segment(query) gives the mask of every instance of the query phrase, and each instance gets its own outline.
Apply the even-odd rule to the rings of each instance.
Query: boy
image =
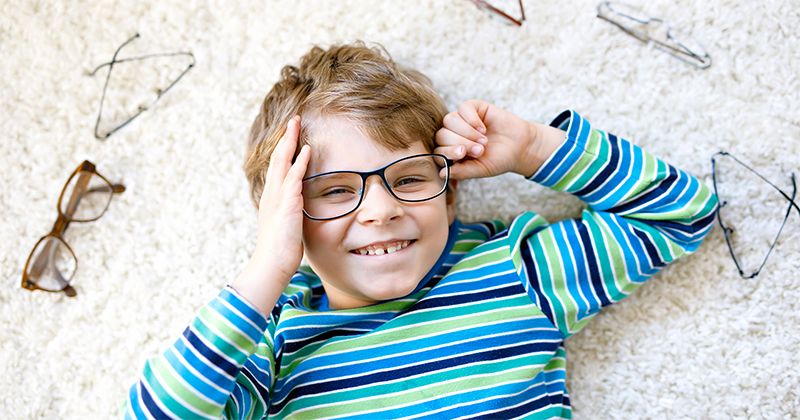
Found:
[[[251,130],[245,169],[259,212],[257,246],[243,272],[203,309],[170,349],[147,362],[139,382],[130,389],[126,417],[337,417],[378,419],[404,417],[570,417],[564,342],[602,308],[624,298],[665,265],[695,251],[712,226],[718,204],[713,194],[694,177],[657,159],[627,141],[594,128],[574,111],[563,112],[549,126],[531,123],[484,101],[470,100],[449,114],[427,78],[412,70],[400,68],[383,52],[357,44],[311,49],[296,67],[284,67],[281,79],[267,95]],[[554,189],[574,194],[590,204],[579,219],[550,223],[530,211],[521,214],[508,225],[500,221],[464,224],[455,217],[457,180],[498,175],[510,171]]]

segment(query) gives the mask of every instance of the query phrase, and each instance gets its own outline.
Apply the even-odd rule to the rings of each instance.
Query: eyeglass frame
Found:
[[[791,212],[792,208],[796,209],[800,216],[800,208],[795,201],[797,191],[797,187],[794,173],[790,174],[793,189],[791,197],[781,189],[765,178],[760,174],[728,152],[724,151],[720,151],[711,156],[712,168],[712,179],[715,196],[719,197],[717,186],[716,167],[716,156],[726,156],[731,158],[735,161],[760,178],[779,192],[789,203],[786,214],[777,234],[759,267],[753,272],[746,275],[740,264],[738,259],[733,249],[733,244],[730,235],[735,230],[726,225],[722,219],[721,211],[717,211],[717,219],[722,229],[729,252],[740,275],[744,279],[750,279],[755,277],[760,273],[767,261],[779,238]],[[720,204],[720,210],[727,204],[727,200],[723,200]]]
[[[422,202],[431,200],[439,196],[447,190],[449,181],[450,169],[454,161],[442,154],[434,153],[423,153],[404,157],[391,162],[375,170],[362,172],[345,170],[333,171],[317,174],[303,179],[302,182],[328,175],[340,173],[356,174],[361,177],[361,186],[359,199],[357,204],[349,211],[338,216],[327,218],[319,218],[311,216],[303,207],[303,212],[304,216],[312,220],[319,221],[325,221],[337,219],[348,215],[356,211],[360,206],[364,199],[367,181],[370,176],[374,175],[378,175],[382,181],[385,188],[396,200],[403,202]],[[397,196],[389,184],[385,176],[385,170],[393,164],[406,160],[425,156],[442,157],[445,162],[446,173],[442,190],[430,197],[425,199],[415,200],[404,199]]]
[[[639,19],[616,10],[612,6],[614,2],[606,1],[602,1],[597,4],[597,12],[596,17],[608,22],[617,27],[627,34],[646,44],[652,43],[661,48],[674,57],[699,69],[705,69],[711,66],[712,61],[710,56],[703,46],[696,42],[698,46],[702,49],[702,53],[696,52],[686,46],[673,35],[673,29],[670,23],[660,18],[648,16],[646,20]],[[654,24],[660,24],[666,27],[667,39],[675,43],[677,47],[653,38],[649,34],[640,32],[636,30],[610,18],[611,15],[604,15],[601,10],[603,6],[607,7],[611,14],[647,26]],[[638,11],[635,7],[625,4],[632,9]],[[640,11],[643,15],[646,13]]]
[[[485,0],[470,0],[474,5],[480,9],[484,9],[492,13],[494,13],[507,20],[511,23],[517,26],[521,26],[526,19],[523,5],[522,0],[518,0],[518,4],[520,9],[521,14],[521,18],[518,19],[511,16],[505,12],[494,6]]]
[[[53,293],[64,293],[69,297],[73,297],[78,294],[70,284],[72,277],[66,281],[65,287],[60,290],[52,290],[41,287],[29,278],[28,269],[35,252],[42,241],[51,237],[56,238],[66,247],[75,259],[75,273],[78,268],[77,257],[63,236],[71,222],[86,223],[96,221],[105,214],[114,195],[124,192],[126,188],[121,184],[114,184],[97,171],[96,166],[88,160],[84,160],[70,175],[62,188],[57,204],[58,216],[50,232],[39,239],[33,247],[26,261],[23,271],[21,287],[30,291],[40,290]],[[112,188],[111,197],[103,210],[97,217],[89,219],[75,219],[63,213],[61,206],[64,195],[73,178],[81,172],[87,172],[91,174],[84,183],[80,178],[78,182],[82,194],[86,192],[86,188],[92,176],[97,176]],[[72,206],[76,193],[73,189],[68,206]],[[36,269],[41,257],[35,261],[32,269]],[[46,255],[49,250],[43,249],[38,255]],[[74,201],[77,208],[79,200]]]
[[[113,56],[111,61],[99,65],[92,71],[87,74],[93,77],[102,67],[109,66],[109,70],[104,84],[94,130],[94,137],[99,140],[104,140],[108,138],[113,134],[127,125],[144,112],[154,106],[162,96],[181,80],[186,73],[193,68],[196,63],[194,55],[191,51],[181,51],[169,53],[155,53],[121,59],[117,59],[119,52],[127,45],[136,39],[140,37],[140,33],[136,33],[117,48]],[[119,124],[102,136],[98,133],[106,93],[110,78],[112,72],[115,64],[125,62],[142,60],[157,57],[169,57],[172,56],[188,56],[191,60],[187,67],[165,88],[156,88],[156,98],[150,103],[145,106],[139,106],[136,113],[120,124]]]

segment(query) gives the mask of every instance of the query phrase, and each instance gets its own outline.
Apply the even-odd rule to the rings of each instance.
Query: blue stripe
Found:
[[[467,303],[477,302],[517,295],[525,292],[520,283],[513,283],[506,287],[477,292],[460,294],[442,297],[428,298],[424,298],[412,307],[411,311],[421,310],[451,306]]]
[[[605,203],[610,203],[609,199],[603,199],[610,191],[617,187],[622,178],[628,174],[626,170],[628,161],[619,143],[619,139],[610,133],[608,144],[610,147],[610,156],[606,165],[594,179],[585,187],[575,192],[580,198],[588,203],[595,209],[601,210],[606,207]]]
[[[174,350],[185,357],[189,365],[205,376],[208,380],[216,384],[230,383],[230,380],[215,370],[211,368],[207,362],[198,358],[195,353],[188,349],[188,348],[179,337],[174,346]]]
[[[212,363],[211,364],[220,368],[232,377],[235,377],[239,370],[238,366],[235,365],[226,360],[215,351],[206,346],[191,330],[191,328],[186,328],[183,334],[192,346],[196,350]]]
[[[250,320],[254,322],[261,330],[262,332],[266,330],[268,323],[267,318],[255,308],[234,293],[232,287],[228,286],[220,293],[219,297],[233,306]]]
[[[536,294],[537,305],[552,323],[556,328],[558,324],[557,324],[553,310],[549,303],[548,299],[542,294],[542,287],[535,268],[536,266],[531,251],[532,244],[530,243],[536,239],[532,238],[522,242],[520,249],[520,254],[526,268],[529,277],[528,280],[533,290]]]
[[[172,418],[172,416],[161,410],[156,403],[150,393],[144,385],[144,383],[140,383],[140,392],[141,400],[144,404],[150,414],[157,419]]]
[[[340,378],[344,376],[359,375],[364,375],[374,371],[376,367],[407,366],[398,369],[421,369],[425,366],[432,363],[442,363],[449,359],[460,357],[470,357],[467,353],[475,351],[479,337],[473,334],[472,340],[438,348],[434,348],[420,352],[411,353],[370,362],[361,363],[344,366],[338,365],[334,367],[324,368],[311,373],[305,373],[312,368],[304,363],[292,372],[292,376],[297,377],[311,375],[315,378]],[[539,340],[544,341],[547,334],[543,334],[539,331],[508,331],[508,333],[491,337],[491,349],[507,346],[526,341]],[[551,339],[557,341],[546,344],[528,344],[529,348],[525,353],[530,353],[534,346],[541,345],[539,351],[546,352],[553,352],[560,343],[560,335],[550,332]],[[301,380],[293,377],[292,381],[288,380],[281,384],[280,389],[276,385],[274,401],[282,401],[287,390],[291,389],[293,383]],[[338,383],[341,390],[345,388],[341,379],[330,379],[324,383]],[[495,325],[495,329],[502,331],[507,329],[504,324]],[[418,339],[416,344],[420,345]],[[310,377],[304,380],[309,381]],[[433,361],[428,363],[424,361]]]
[[[579,313],[577,319],[579,320],[590,314],[596,313],[599,309],[598,298],[595,291],[592,287],[591,277],[592,269],[586,269],[590,264],[594,264],[594,262],[589,263],[586,259],[586,255],[583,249],[581,239],[577,231],[584,228],[580,222],[574,221],[569,221],[562,224],[562,227],[565,231],[565,235],[569,242],[569,250],[576,262],[574,276],[577,277],[577,285],[580,289],[580,295],[585,298],[587,305],[584,309],[584,312]]]
[[[554,351],[552,343],[533,343],[501,349],[495,349],[433,362],[416,366],[412,366],[375,373],[347,379],[334,379],[319,383],[300,385],[293,388],[281,402],[273,405],[270,410],[271,413],[279,413],[287,403],[296,398],[327,392],[341,390],[360,386],[380,383],[438,371],[477,362],[494,361],[500,360],[534,352],[547,351]]]
[[[594,293],[600,301],[601,306],[607,306],[612,304],[606,293],[599,264],[600,255],[595,253],[595,246],[590,237],[591,233],[587,224],[594,222],[586,219],[583,223],[576,223],[577,228],[576,230],[583,245],[587,263],[589,270],[589,276]],[[603,238],[598,238],[599,242]]]
[[[225,320],[229,322],[242,331],[250,339],[257,343],[263,335],[267,325],[265,323],[263,329],[260,330],[249,323],[239,314],[235,312],[225,305],[218,299],[214,299],[209,303],[209,307],[213,309],[225,318]],[[252,319],[251,322],[256,323],[257,319]],[[263,315],[259,319],[264,320]]]
[[[529,179],[546,186],[551,186],[564,177],[564,176],[578,160],[583,153],[584,146],[590,130],[588,126],[584,127],[583,121],[577,113],[572,113],[572,119],[570,120],[566,135],[566,141],[561,145],[541,168]]]
[[[682,187],[676,189],[669,195],[662,197],[668,189],[673,187],[673,183],[677,181],[679,174],[671,167],[669,167],[667,176],[659,182],[658,186],[652,190],[635,198],[627,203],[618,205],[608,209],[607,211],[615,213],[624,213],[649,203],[650,204],[638,211],[643,213],[657,209],[662,210],[664,205],[677,205],[681,207],[685,206],[685,202],[675,200],[679,194]]]
[[[569,257],[575,254],[570,252],[570,245],[565,240],[562,230],[564,227],[565,223],[558,223],[551,231],[558,251],[561,255],[553,257],[561,259],[561,266],[564,271],[563,279],[568,292],[568,298],[573,301],[577,308],[577,315],[583,314],[588,311],[589,304],[577,286],[576,278],[579,277]],[[561,273],[557,273],[553,277],[561,277]],[[578,267],[578,271],[583,274],[583,270]],[[581,268],[581,265],[576,266]]]
[[[174,353],[175,349],[171,348],[164,353],[166,359],[170,364],[187,383],[201,394],[211,399],[216,402],[222,403],[226,400],[228,395],[222,391],[210,385],[197,376],[190,370],[186,366]]]
[[[632,232],[630,226],[626,220],[615,215],[603,212],[596,213],[606,224],[614,237],[614,242],[618,245],[621,250],[625,263],[628,277],[630,281],[637,282],[643,281],[652,269],[647,263],[647,257],[642,248],[637,237]]]
[[[427,338],[423,341],[417,340],[410,340],[403,342],[396,342],[377,348],[359,350],[357,349],[343,353],[315,355],[315,357],[304,360],[302,365],[304,370],[308,370],[335,365],[353,363],[372,358],[378,355],[385,357],[403,353],[422,350],[426,348],[438,346],[447,343],[454,343],[477,337],[493,335],[505,331],[509,332],[524,329],[539,329],[538,334],[542,339],[555,340],[562,338],[560,334],[545,317],[539,317],[506,322],[500,324],[476,326],[472,328],[449,332]],[[285,385],[297,379],[287,377]]]

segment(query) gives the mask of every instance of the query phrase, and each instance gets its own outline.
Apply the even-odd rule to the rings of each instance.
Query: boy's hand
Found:
[[[310,147],[304,145],[293,164],[292,161],[299,137],[300,125],[300,117],[296,116],[290,120],[284,133],[271,155],[258,210],[258,237],[255,251],[244,270],[232,285],[241,295],[254,304],[267,316],[270,312],[279,296],[299,266],[303,255],[302,235],[303,217],[302,179],[306,171],[310,156]]]
[[[474,99],[463,102],[457,110],[449,113],[444,117],[443,126],[436,134],[437,147],[433,152],[443,154],[455,162],[451,169],[451,178],[458,179],[489,177],[509,172],[514,172],[527,177],[534,173],[533,168],[536,152],[537,126],[501,108],[484,101]]]

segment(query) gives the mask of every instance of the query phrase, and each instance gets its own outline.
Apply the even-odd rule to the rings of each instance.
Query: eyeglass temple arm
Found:
[[[112,65],[126,62],[143,60],[145,59],[159,57],[184,56],[188,56],[192,60],[188,67],[193,67],[196,63],[195,57],[192,52],[188,51],[176,51],[178,52],[162,53],[155,53],[121,59],[118,60],[114,59],[111,61],[100,64],[95,69],[88,73],[89,76],[94,76],[101,68]]]

